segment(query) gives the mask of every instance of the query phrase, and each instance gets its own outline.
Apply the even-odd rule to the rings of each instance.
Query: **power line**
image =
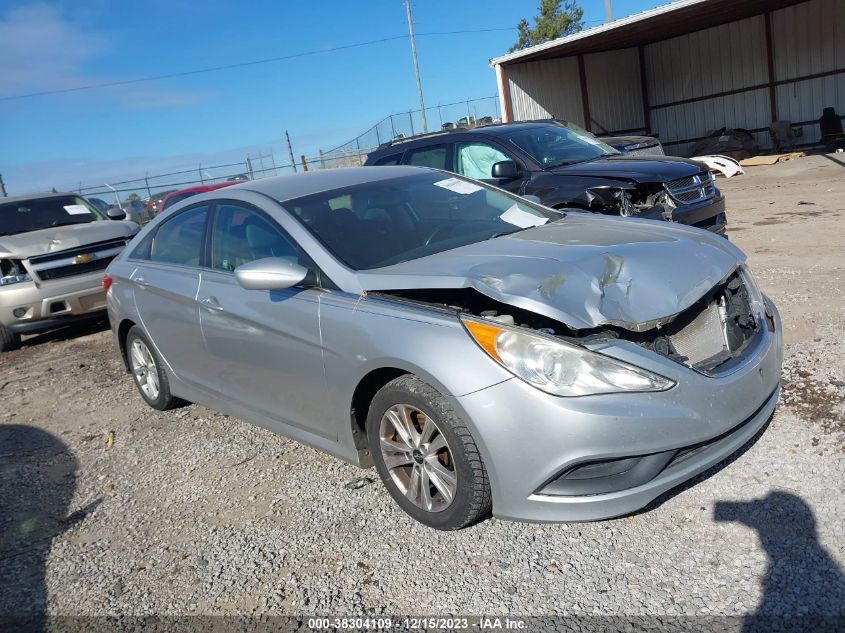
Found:
[[[134,84],[221,71],[283,61],[310,56],[325,54],[409,38],[409,33],[380,39],[317,50],[300,52],[282,56],[192,70],[118,81],[109,82],[9,96],[0,96],[0,101],[8,101],[43,96]],[[417,33],[416,37],[465,34],[507,31],[514,31],[516,28],[492,28],[490,29],[464,30]]]

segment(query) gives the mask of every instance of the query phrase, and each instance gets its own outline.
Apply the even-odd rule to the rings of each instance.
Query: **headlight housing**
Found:
[[[667,378],[610,357],[565,342],[519,330],[471,320],[463,320],[466,329],[479,346],[491,357],[522,380],[551,395],[570,397],[607,393],[661,391],[671,388],[675,383]]]
[[[22,282],[32,281],[30,276],[23,267],[21,260],[4,259],[0,259],[0,286],[4,286]]]

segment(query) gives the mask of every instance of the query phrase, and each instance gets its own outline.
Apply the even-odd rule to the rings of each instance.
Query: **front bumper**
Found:
[[[671,221],[707,230],[725,236],[727,223],[726,212],[726,203],[723,195],[718,196],[700,203],[691,205],[679,204],[673,211]],[[631,217],[658,220],[664,220],[663,214],[657,211],[651,212]]]
[[[102,314],[106,308],[105,295],[102,285],[103,271],[98,271],[90,274],[39,283],[25,282],[0,288],[0,322],[10,330],[17,333],[42,331],[54,328],[90,315]],[[22,316],[15,316],[15,311],[23,311]]]
[[[453,400],[471,427],[490,476],[493,498],[493,514],[499,518],[526,521],[589,521],[621,516],[642,508],[657,497],[730,456],[755,436],[771,417],[778,399],[782,352],[781,322],[775,308],[770,304],[774,322],[774,331],[765,330],[744,363],[728,374],[708,377],[655,354],[646,355],[634,343],[616,342],[603,348],[602,352],[639,365],[675,380],[678,384],[666,392],[617,394],[570,398],[552,397],[516,378]],[[632,479],[633,487],[605,492],[578,494],[546,494],[556,490],[549,484],[574,468],[589,464],[667,453],[671,456],[649,480]]]

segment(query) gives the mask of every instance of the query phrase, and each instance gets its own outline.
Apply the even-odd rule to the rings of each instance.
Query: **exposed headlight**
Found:
[[[31,277],[26,272],[22,264],[21,260],[9,259],[0,259],[0,286],[4,286],[22,282],[31,281]]]
[[[31,278],[29,274],[23,273],[25,274],[11,275],[0,277],[0,286],[4,286],[17,283],[31,281]]]
[[[607,393],[638,391],[661,391],[671,388],[675,383],[667,378],[601,354],[589,351],[585,348],[522,331],[475,321],[464,320],[465,327],[479,346],[495,360],[518,377],[541,390],[557,396],[578,396]]]

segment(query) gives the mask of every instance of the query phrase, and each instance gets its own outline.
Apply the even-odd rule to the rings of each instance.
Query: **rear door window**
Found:
[[[410,165],[428,167],[444,170],[448,170],[447,160],[448,154],[447,150],[448,146],[444,144],[441,145],[431,146],[410,150],[404,163]]]
[[[204,205],[191,208],[179,213],[166,221],[158,227],[149,245],[149,261],[173,264],[197,267],[201,265],[206,222],[209,211],[209,205]]]

